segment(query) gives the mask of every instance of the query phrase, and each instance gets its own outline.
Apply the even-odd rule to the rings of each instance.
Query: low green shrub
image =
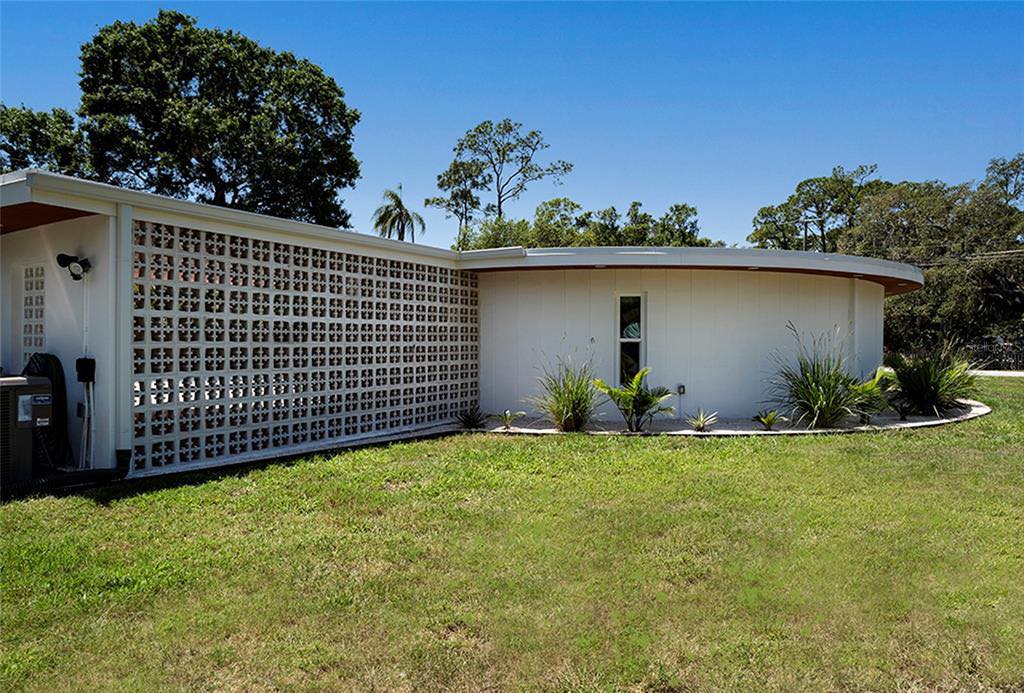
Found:
[[[891,373],[886,368],[878,368],[873,378],[864,382],[856,384],[854,388],[860,400],[857,407],[861,423],[865,424],[869,423],[872,416],[882,413],[891,407],[889,397],[893,387],[893,379]]]
[[[758,412],[751,420],[763,426],[766,431],[772,431],[774,427],[789,420],[789,419],[776,409],[765,409]]]
[[[640,432],[652,421],[654,416],[660,413],[673,413],[673,407],[663,405],[672,395],[671,391],[662,386],[646,387],[645,380],[650,371],[650,368],[643,368],[634,376],[630,382],[620,387],[614,387],[597,378],[593,382],[594,387],[605,395],[618,408],[624,419],[629,432]]]
[[[582,431],[594,415],[597,393],[593,385],[593,375],[591,363],[587,361],[577,365],[568,358],[559,358],[554,365],[546,364],[539,379],[543,393],[530,399],[534,407],[545,414],[560,431],[567,432]]]
[[[977,366],[971,363],[961,348],[953,343],[946,343],[940,347],[907,355],[891,353],[886,356],[886,365],[892,369],[896,385],[890,398],[907,412],[939,416],[948,411],[962,406],[961,400],[975,398],[978,391],[977,378],[971,373]]]

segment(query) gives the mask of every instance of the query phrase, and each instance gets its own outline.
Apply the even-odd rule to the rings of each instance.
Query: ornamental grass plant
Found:
[[[593,384],[593,369],[589,360],[576,364],[570,357],[559,357],[554,364],[546,364],[542,366],[542,373],[539,378],[542,393],[530,399],[532,405],[547,416],[558,430],[565,432],[575,432],[582,431],[593,417],[596,406],[597,392]]]
[[[777,365],[777,372],[771,383],[772,400],[789,410],[791,420],[797,424],[804,424],[811,428],[833,428],[850,416],[863,417],[872,414],[869,405],[872,395],[847,369],[844,342],[839,337],[838,327],[833,331],[811,336],[809,344],[791,322],[787,326],[793,335],[796,345],[796,357],[792,358],[778,352],[772,355]]]

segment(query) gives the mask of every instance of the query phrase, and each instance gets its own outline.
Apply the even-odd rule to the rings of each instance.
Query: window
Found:
[[[644,332],[644,305],[643,297],[639,295],[624,295],[619,297],[618,304],[618,367],[620,384],[628,382],[643,368],[644,354],[643,336]]]

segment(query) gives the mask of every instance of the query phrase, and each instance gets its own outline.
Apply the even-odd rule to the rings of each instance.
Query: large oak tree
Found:
[[[319,67],[288,52],[273,51],[236,32],[198,27],[194,18],[174,11],[162,11],[147,23],[117,22],[101,28],[94,38],[82,47],[80,129],[88,153],[90,176],[124,186],[246,210],[334,226],[347,226],[350,218],[339,197],[339,191],[354,184],[360,169],[352,151],[352,134],[360,114],[346,105],[342,88]],[[4,120],[0,142],[13,168],[17,143],[26,141],[25,118]],[[81,176],[80,168],[62,166],[58,156],[43,156],[58,147],[50,143],[32,155],[59,171]],[[55,112],[66,133],[49,139],[57,143],[75,139],[76,125]]]

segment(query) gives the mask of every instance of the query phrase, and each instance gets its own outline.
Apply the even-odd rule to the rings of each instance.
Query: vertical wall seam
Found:
[[[115,343],[114,347],[115,377],[115,402],[116,436],[114,442],[115,449],[132,449],[132,434],[131,413],[133,398],[131,369],[132,365],[131,342],[132,276],[132,246],[133,206],[119,203],[117,210],[114,251],[115,255]]]
[[[856,365],[857,373],[862,377],[864,376],[862,363],[859,356],[860,352],[858,346],[858,337],[856,327],[856,296],[857,290],[855,277],[848,279],[848,322],[847,331],[848,339],[850,344],[849,351],[851,363]]]

